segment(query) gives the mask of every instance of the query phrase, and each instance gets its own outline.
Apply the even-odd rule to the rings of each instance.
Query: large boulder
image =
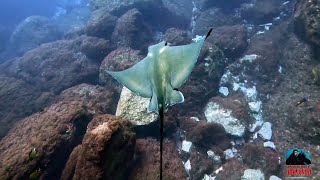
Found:
[[[86,134],[85,134],[81,145],[75,148],[68,161],[62,175],[61,179],[92,179],[93,177],[98,180],[107,179],[124,179],[129,176],[127,173],[133,159],[135,144],[135,135],[132,131],[132,124],[128,121],[116,117],[112,115],[101,115],[93,118],[93,120],[89,123]]]
[[[9,47],[10,49],[14,49],[18,55],[22,55],[25,52],[39,46],[40,44],[50,42],[57,40],[60,36],[58,29],[48,18],[40,16],[30,16],[20,23],[18,25],[12,34],[10,38]]]
[[[116,24],[117,17],[116,17],[112,15],[104,8],[100,8],[92,12],[90,18],[87,23],[86,32],[87,35],[92,36],[108,39],[110,39],[111,36]]]
[[[234,25],[240,23],[241,21],[239,18],[231,15],[225,14],[222,10],[218,8],[213,7],[211,8],[201,12],[198,18],[196,19],[195,24],[194,34],[199,35],[205,35],[211,27],[215,27],[214,28],[221,26]]]
[[[272,22],[274,18],[278,17],[280,15],[282,8],[282,2],[278,0],[258,0],[251,3],[243,4],[240,9],[241,17],[251,23],[258,24],[263,24]]]
[[[105,84],[118,87],[118,92],[120,93],[122,86],[111,76],[106,72],[108,71],[119,71],[124,70],[130,67],[131,67],[138,62],[144,58],[140,55],[140,51],[136,50],[133,50],[129,48],[118,48],[107,55],[102,62],[100,68],[99,77],[99,81],[103,84]]]
[[[99,51],[103,54],[108,52],[108,45],[103,39],[101,42],[97,39],[93,39],[83,36],[73,40],[62,40],[50,43],[43,44],[37,48],[27,52],[25,55],[13,61],[9,62],[0,69],[11,75],[27,82],[44,91],[49,91],[58,94],[63,90],[80,83],[93,83],[98,81],[98,72],[99,64],[95,61],[99,61],[96,59],[88,59],[98,54],[93,53]],[[94,40],[99,44],[106,44],[101,47],[92,46]],[[97,55],[101,57],[104,55]]]
[[[205,10],[212,7],[216,7],[220,8],[224,11],[230,12],[234,9],[232,8],[236,8],[240,7],[241,4],[248,2],[250,2],[250,0],[214,0],[216,1],[208,0],[200,0],[196,2],[197,5],[200,9]]]
[[[125,1],[111,0],[106,1],[104,0],[90,0],[90,6],[92,11],[95,11],[99,9],[104,9],[104,11],[109,13],[118,17],[124,14],[129,10],[135,8],[143,14],[144,14],[144,20],[149,24],[155,27],[159,28],[163,30],[166,29],[163,27],[177,27],[186,28],[190,25],[192,10],[193,6],[191,0],[184,1],[180,0],[179,1],[157,0],[129,0]]]
[[[83,38],[83,39],[80,46],[80,51],[84,53],[88,58],[94,60],[98,63],[100,63],[105,57],[108,54],[114,49],[114,47],[110,42],[109,40],[101,39],[103,38],[92,37],[88,36],[88,37],[83,36],[86,38]]]
[[[191,21],[193,13],[193,9],[195,8],[192,0],[177,0],[173,1],[169,0],[162,0],[163,5],[165,10],[169,12],[167,12],[163,13],[171,14],[172,17],[167,19],[165,20],[168,21],[163,23],[173,24],[172,25],[175,27],[185,27],[189,25]],[[170,19],[173,17],[175,17],[176,18]]]
[[[209,36],[208,41],[213,43],[219,47],[224,53],[225,56],[229,59],[229,63],[233,61],[238,57],[243,54],[243,53],[246,49],[248,45],[247,27],[240,25],[235,25],[233,26],[225,26],[219,27],[214,29],[211,36]]]
[[[156,113],[149,113],[147,110],[150,100],[150,98],[144,98],[135,94],[125,87],[123,87],[118,104],[116,114],[116,116],[120,116],[131,121],[132,122],[137,125],[145,125],[155,121],[159,118],[158,117]]]
[[[198,121],[196,121],[191,118],[185,118],[180,121],[180,126],[182,131],[186,132],[185,138],[197,146],[206,148],[210,148],[214,146],[222,147],[220,149],[225,150],[227,146],[226,147],[225,142],[229,142],[224,127],[220,124],[208,122],[202,120]]]
[[[0,139],[12,128],[17,121],[25,117],[30,115],[35,112],[40,110],[47,105],[53,100],[53,95],[49,92],[42,92],[38,89],[22,80],[11,77],[1,74],[0,75],[0,95],[1,99],[0,104]]]
[[[65,101],[71,101],[78,100],[84,102],[87,106],[90,111],[94,114],[115,114],[117,104],[118,100],[118,97],[111,87],[107,88],[96,85],[92,85],[83,83],[83,84],[78,85],[67,89],[61,92],[61,93],[55,100],[56,102]]]
[[[258,168],[262,170],[267,176],[274,175],[279,175],[280,171],[280,164],[279,159],[280,157],[278,153],[274,151],[270,148],[266,148],[261,145],[253,144],[247,144],[241,149],[241,153],[243,160],[244,164],[251,168]]]
[[[297,1],[294,17],[294,24],[296,32],[299,36],[305,39],[318,47],[320,46],[320,40],[319,36],[320,28],[320,20],[319,16],[320,12],[319,13],[320,4],[319,2],[315,0],[307,1],[303,1],[299,0],[301,1]]]
[[[167,29],[164,35],[164,41],[168,42],[169,44],[173,46],[189,44],[191,42],[192,38],[190,36],[187,31],[185,31],[178,29],[174,28],[170,28],[168,29]]]
[[[144,21],[143,15],[136,9],[131,9],[119,18],[117,22],[116,26],[112,35],[112,40],[116,43],[118,47],[129,47],[133,49],[145,51],[146,52],[147,51],[147,47],[149,46],[153,39],[152,33],[150,28]]]
[[[141,9],[149,7],[155,7],[160,4],[161,4],[161,0],[129,0],[125,1],[111,0],[105,1],[107,0],[90,0],[90,7],[92,10],[96,10],[101,8],[105,8],[110,12],[113,14],[118,14],[116,15],[122,14],[129,10],[129,9],[134,8]]]
[[[136,153],[135,155],[136,159],[128,180],[152,179],[159,179],[160,156],[159,147],[159,142],[154,139],[148,139],[137,139],[136,148]],[[177,151],[174,143],[170,141],[164,141],[163,158],[163,179],[186,179],[186,174],[181,160]]]
[[[73,148],[80,143],[83,136],[85,134],[87,125],[92,117],[83,102],[75,101],[71,101],[69,102],[60,102],[49,107],[40,112],[28,117],[24,119],[15,126],[6,137],[0,141],[0,179],[30,179],[34,178],[47,179],[59,179],[65,163]]]

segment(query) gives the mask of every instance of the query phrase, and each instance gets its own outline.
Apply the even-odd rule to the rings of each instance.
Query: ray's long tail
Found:
[[[160,125],[160,180],[162,180],[162,176],[163,172],[161,171],[163,171],[162,166],[163,160],[162,162],[163,158],[162,160],[163,148],[163,130],[164,114],[164,108],[162,108],[165,106],[163,106],[159,108],[161,109],[159,111]]]

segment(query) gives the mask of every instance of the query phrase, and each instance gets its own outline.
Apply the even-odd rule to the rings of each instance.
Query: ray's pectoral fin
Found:
[[[172,105],[184,102],[184,97],[182,93],[178,90],[177,89],[173,89],[170,87],[168,87],[167,90],[167,97],[166,101],[168,105],[172,106]]]
[[[151,57],[147,57],[132,67],[126,70],[118,72],[106,71],[123,85],[133,92],[141,96],[146,98],[150,98],[152,95],[152,89],[150,79],[148,72],[149,64],[152,59],[149,58]]]
[[[204,44],[205,38],[204,36],[198,36],[191,44],[178,46],[170,46],[166,48],[160,56],[168,65],[169,63],[170,70],[170,74],[171,86],[174,88],[178,88],[184,83],[191,73],[197,61],[201,49],[203,44]]]
[[[152,112],[159,112],[158,103],[157,97],[156,93],[153,93],[152,97],[149,103],[149,105],[147,109],[147,110],[149,113]]]

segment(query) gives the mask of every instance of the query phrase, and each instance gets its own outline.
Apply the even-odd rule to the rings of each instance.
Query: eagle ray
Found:
[[[155,112],[159,114],[160,128],[160,180],[162,180],[162,164],[163,142],[163,131],[164,111],[167,107],[184,101],[184,97],[182,93],[177,90],[187,79],[191,73],[196,63],[202,47],[205,41],[212,31],[212,27],[206,36],[196,36],[190,44],[177,46],[168,46],[166,42],[164,41],[154,45],[149,46],[147,56],[135,65],[128,69],[118,72],[106,71],[124,86],[136,94],[146,98],[151,98],[148,108],[148,112]]]

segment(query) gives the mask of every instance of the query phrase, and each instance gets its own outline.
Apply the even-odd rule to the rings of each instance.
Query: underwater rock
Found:
[[[192,146],[192,142],[184,140],[182,142],[181,150],[187,153],[191,153],[190,152]]]
[[[20,121],[0,142],[0,179],[28,179],[31,174],[36,170],[40,172],[40,179],[59,179],[65,163],[73,148],[80,143],[84,134],[85,134],[87,125],[92,117],[86,108],[84,103],[77,101],[72,101],[68,102],[61,102],[53,105]],[[31,157],[31,152],[33,153],[32,158]]]
[[[0,95],[1,99],[0,104],[0,139],[13,127],[16,122],[25,117],[30,115],[38,110],[39,110],[49,104],[53,97],[51,93],[42,92],[38,89],[24,81],[16,78],[0,74]]]
[[[171,44],[169,45],[175,46],[179,45],[183,45],[191,43],[192,38],[189,36],[187,32],[179,29],[173,28],[168,28],[164,36],[164,41],[165,41]]]
[[[175,22],[175,27],[185,27],[189,25],[191,21],[193,12],[194,5],[193,4],[193,0],[177,0],[173,1],[169,0],[162,0],[162,3],[164,7],[168,12],[163,12],[170,14],[173,18],[174,16],[174,21],[171,22]],[[168,18],[167,21],[170,21]]]
[[[127,176],[128,170],[132,162],[136,140],[135,135],[132,130],[132,125],[129,121],[110,115],[100,115],[94,117],[88,126],[87,131],[83,138],[81,146],[78,146],[71,155],[66,165],[70,165],[71,167],[66,166],[61,178],[62,179],[67,179],[73,177],[70,179],[92,179],[93,177],[98,180],[103,179],[125,179]],[[78,152],[77,156],[73,154]]]
[[[209,9],[201,12],[195,23],[195,25],[194,34],[199,35],[205,35],[212,26],[214,29],[221,26],[226,26],[235,25],[241,23],[241,20],[238,18],[237,17],[226,14],[220,9],[218,8],[213,7]],[[214,35],[214,33],[211,34]]]
[[[270,176],[269,180],[280,180],[282,179],[276,176],[272,175],[273,176]]]
[[[128,179],[130,180],[153,179],[159,179],[160,155],[160,145],[159,147],[160,142],[153,139],[148,138],[146,139],[137,139],[136,146],[136,151],[135,155],[136,159],[132,167],[132,170]],[[183,166],[182,161],[180,158],[175,144],[169,140],[165,140],[163,146],[163,179],[186,179],[186,173]]]
[[[62,101],[72,101],[77,100],[82,101],[87,104],[86,105],[89,110],[94,114],[114,114],[116,110],[116,105],[118,101],[118,98],[113,91],[112,88],[107,88],[96,85],[82,84],[79,85],[75,86],[67,89],[61,92],[61,94],[57,97],[55,101],[57,102]]]
[[[69,157],[67,162],[64,167],[60,180],[71,180],[73,177],[76,165],[77,165],[78,157],[82,149],[82,144],[76,146],[72,151]]]
[[[54,41],[58,39],[61,35],[58,30],[58,29],[48,18],[40,16],[30,16],[20,23],[18,25],[10,37],[9,48],[14,50],[18,55],[22,55],[25,52],[34,48],[38,47],[40,44]]]
[[[272,124],[268,122],[265,122],[258,132],[257,131],[258,136],[260,136],[265,140],[271,140],[272,136]]]
[[[123,15],[117,20],[116,26],[113,33],[111,38],[114,43],[116,43],[119,48],[122,47],[129,47],[133,49],[140,50],[146,52],[148,47],[153,40],[152,37],[152,33],[150,27],[145,23],[143,15],[136,9],[131,9]]]
[[[243,176],[241,176],[241,180],[250,180],[254,179],[265,180],[264,174],[262,173],[260,169],[246,169],[244,172]]]
[[[310,101],[301,108],[296,108],[295,112],[293,113],[289,110],[293,107],[292,106],[288,106],[285,108],[289,108],[287,112],[288,117],[290,124],[290,125],[286,127],[288,128],[290,127],[290,131],[293,131],[303,139],[303,141],[309,142],[316,145],[320,143],[320,125],[318,122],[320,118],[320,103],[318,99],[318,97],[314,97],[312,101]],[[315,95],[319,95],[318,91],[314,91]],[[289,98],[293,100],[293,97]]]
[[[294,17],[294,25],[296,33],[301,37],[311,43],[317,46],[318,47],[320,47],[320,33],[320,20],[319,16],[320,14],[319,10],[320,6],[319,2],[317,0],[303,1],[299,0],[296,5]]]
[[[150,98],[144,98],[135,94],[131,91],[125,87],[124,86],[121,92],[116,112],[116,115],[131,121],[132,122],[137,125],[145,125],[155,121],[158,119],[158,115],[155,113],[148,113],[147,110],[150,100]]]
[[[183,29],[187,28],[190,24],[193,6],[192,5],[191,0],[167,1],[169,0],[125,0],[127,1],[111,0],[106,1],[104,0],[90,0],[90,7],[93,12],[99,9],[105,9],[102,11],[108,12],[113,15],[119,17],[121,16],[131,9],[136,9],[140,12],[145,15],[143,19],[150,25],[162,31],[166,31],[166,28],[175,27],[183,28]]]
[[[265,37],[261,37],[255,36],[251,38],[251,42],[245,54],[250,55],[257,55],[255,60],[251,63],[248,61],[242,61],[242,67],[246,67],[243,73],[250,75],[252,79],[257,82],[257,91],[261,94],[268,95],[266,94],[271,94],[274,89],[275,91],[274,85],[275,87],[280,79],[280,74],[278,70],[279,68],[280,59],[282,58],[281,53],[281,48],[282,44],[281,44],[284,39],[277,37],[280,30],[276,29],[271,31],[267,33]]]
[[[190,171],[189,169],[190,179],[200,179],[207,173],[212,171],[213,165],[212,161],[205,152],[199,152],[195,151],[191,153],[190,161],[191,167]]]
[[[282,2],[278,0],[260,0],[256,1],[252,1],[252,3],[242,4],[240,11],[241,17],[251,23],[258,24],[263,24],[267,23],[272,22],[273,18],[274,18],[280,15],[282,9],[281,8]]]
[[[93,10],[93,11],[101,8],[105,8],[110,13],[118,16],[123,14],[130,9],[134,8],[141,9],[145,9],[145,10],[150,8],[151,10],[149,11],[152,11],[152,8],[155,7],[159,7],[160,4],[161,6],[161,0],[129,0],[125,1],[113,0],[107,0],[109,1],[103,0],[91,0],[89,1],[91,10]]]
[[[92,36],[98,37],[106,39],[110,39],[111,37],[112,32],[113,32],[116,25],[117,17],[114,16],[109,13],[105,8],[100,8],[102,9],[98,9],[92,12],[90,17],[87,23],[86,32],[87,35]]]
[[[109,40],[102,39],[100,38],[86,36],[82,36],[84,37],[82,42],[80,46],[80,51],[84,53],[89,59],[92,59],[98,62],[98,63],[102,62],[102,61],[106,56],[108,54],[113,50],[113,48]]]
[[[207,152],[208,157],[212,159],[213,163],[218,164],[222,163],[221,162],[221,156],[214,152],[210,150],[208,151]]]
[[[111,70],[114,71],[119,71],[127,69],[135,64],[144,58],[142,55],[139,55],[140,52],[137,50],[133,50],[129,48],[118,48],[107,55],[102,62],[100,67],[99,74],[99,79],[100,83],[109,85],[114,87],[118,87],[118,92],[120,93],[122,89],[122,85],[121,85],[112,77],[106,72]]]
[[[249,168],[243,163],[237,159],[236,158],[232,158],[232,159],[226,161],[224,165],[223,164],[223,169],[217,173],[216,179],[223,180],[239,179],[239,177],[241,177],[246,168],[247,169]]]
[[[198,0],[200,1],[196,1],[197,6],[202,10],[205,10],[212,7],[216,7],[220,8],[224,11],[230,12],[235,8],[240,7],[241,4],[251,1],[249,0],[214,0],[216,1],[208,0]]]
[[[242,55],[248,46],[248,41],[247,30],[245,26],[241,25],[236,25],[232,26],[224,26],[213,29],[212,36],[208,37],[208,41],[213,43],[219,47],[224,53],[225,56],[229,59],[229,63],[233,61],[237,58]]]
[[[209,148],[215,145],[223,149],[227,148],[229,143],[229,141],[226,135],[226,132],[222,125],[215,123],[208,122],[204,121],[201,120],[197,122],[188,118],[186,118],[180,121],[180,128],[186,132],[186,139],[197,145],[201,147]]]
[[[280,168],[279,157],[281,157],[279,153],[270,148],[267,148],[263,147],[263,143],[259,144],[260,145],[255,144],[251,143],[253,144],[245,144],[243,148],[241,149],[240,153],[242,157],[244,164],[251,168],[261,169],[266,175],[266,176],[275,175],[279,175],[280,171]]]
[[[249,114],[249,108],[246,102],[243,98],[242,96],[233,95],[225,98],[217,97],[212,98],[208,103],[205,109],[205,115],[208,122],[214,122],[222,125],[225,129],[227,133],[235,136],[239,136],[239,137],[243,136],[245,132],[253,121],[250,115]]]
[[[93,83],[98,81],[98,64],[93,60],[88,58],[84,53],[80,51],[81,44],[89,37],[85,36],[82,36],[73,40],[60,40],[55,42],[43,44],[37,48],[27,52],[21,57],[13,61],[9,62],[3,67],[1,69],[8,74],[23,80],[44,91],[49,91],[57,94],[65,89],[80,83]]]

